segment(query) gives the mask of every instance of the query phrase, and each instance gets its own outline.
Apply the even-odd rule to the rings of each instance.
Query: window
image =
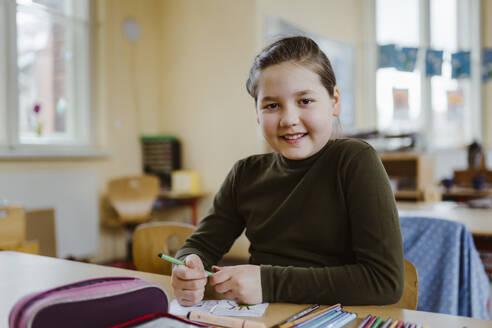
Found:
[[[0,144],[5,153],[20,151],[28,149],[40,153],[53,150],[68,149],[72,152],[92,145],[91,109],[89,81],[90,77],[90,49],[89,0],[0,0],[0,31],[5,31],[0,37],[1,44],[6,45],[0,52],[0,93],[0,98],[5,101],[0,104]]]
[[[379,64],[376,74],[376,102],[378,118],[378,129],[392,133],[404,133],[419,132],[426,146],[432,148],[455,148],[469,143],[474,139],[481,139],[480,69],[479,64],[480,33],[479,24],[479,0],[462,1],[456,0],[376,0],[375,4],[376,20],[376,43],[389,49],[380,49],[380,57],[384,50],[393,50],[396,57],[404,49],[415,49],[416,57],[414,69],[405,70]],[[452,78],[452,55],[461,51],[471,51],[470,76],[463,78]],[[438,65],[441,70],[441,74],[429,76],[426,67],[426,54],[429,49],[442,51],[442,65]]]

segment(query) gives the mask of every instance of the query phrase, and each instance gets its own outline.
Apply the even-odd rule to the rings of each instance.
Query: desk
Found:
[[[451,220],[465,224],[472,234],[476,236],[492,237],[492,209],[486,209],[470,208],[465,205],[452,202],[397,202],[397,206],[399,211],[400,216],[426,216]]]
[[[476,190],[470,187],[465,187],[455,186],[449,189],[444,189],[442,194],[443,200],[465,202],[469,200],[492,196],[492,188],[485,188],[481,190]]]
[[[17,300],[26,294],[81,280],[102,276],[137,276],[160,284],[167,290],[169,298],[174,298],[170,285],[170,277],[167,276],[103,266],[15,252],[0,252],[0,327],[7,326],[9,312]],[[389,316],[411,322],[426,324],[433,328],[440,327],[491,327],[491,321],[480,320],[463,317],[392,308],[374,306],[368,307],[353,306],[344,308],[345,310],[358,313],[358,318],[346,327],[351,328],[356,327],[367,314],[379,315],[385,318]],[[269,306],[264,317],[253,319],[264,322],[270,326],[303,309],[307,305],[276,303]]]
[[[161,190],[158,196],[159,200],[164,201],[176,202],[180,205],[186,205],[191,207],[192,221],[192,225],[197,226],[198,224],[198,203],[199,199],[207,195],[208,194],[203,192],[197,193],[178,193],[165,190]],[[166,208],[166,204],[161,207]],[[160,206],[154,206],[158,208]]]

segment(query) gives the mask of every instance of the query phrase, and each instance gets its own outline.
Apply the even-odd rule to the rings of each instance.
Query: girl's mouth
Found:
[[[295,134],[289,134],[281,136],[282,139],[286,142],[290,144],[296,144],[302,141],[303,139],[308,133],[299,133]]]

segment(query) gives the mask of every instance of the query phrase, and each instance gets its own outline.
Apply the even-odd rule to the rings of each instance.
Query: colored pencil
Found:
[[[397,321],[396,319],[390,326],[389,328],[396,328],[399,323],[398,319]]]
[[[333,311],[335,311],[335,309],[340,308],[341,310],[341,304],[335,304],[335,305],[325,308],[316,310],[312,313],[300,318],[290,322],[288,322],[284,324],[279,325],[279,328],[287,328],[295,326],[300,324],[311,319],[321,315],[326,312]]]
[[[186,265],[185,262],[179,260],[165,254],[159,253],[158,256],[160,258],[167,261],[172,263],[175,264],[182,265]],[[208,271],[204,270],[207,274],[209,277],[213,275],[214,274]]]
[[[320,305],[316,304],[305,309],[278,323],[271,328],[280,328],[278,327],[288,322],[291,322],[300,318],[314,311],[320,307]]]
[[[363,321],[356,327],[358,328],[363,328],[370,319],[371,321],[372,316],[370,314],[368,315],[367,315]]]
[[[385,324],[382,324],[381,328],[388,328],[392,322],[392,318],[390,317],[383,323]]]
[[[380,325],[382,321],[382,317],[380,317],[378,316],[376,320],[371,327],[372,328],[378,328]]]
[[[341,315],[338,316],[332,320],[328,323],[323,324],[322,328],[332,328],[342,321],[352,313],[346,312],[341,312]]]
[[[368,323],[367,321],[367,324],[363,327],[366,328],[370,328],[376,320],[378,318],[375,316],[374,315]]]
[[[354,313],[349,313],[348,317],[347,315],[343,320],[341,320],[334,325],[333,328],[340,328],[344,326],[356,318],[358,316]]]
[[[312,328],[317,327],[324,326],[332,322],[338,317],[344,313],[340,309],[336,311],[328,313],[328,312],[325,314],[316,319],[304,324],[304,323],[301,324],[297,327],[302,328],[300,327],[307,328]]]

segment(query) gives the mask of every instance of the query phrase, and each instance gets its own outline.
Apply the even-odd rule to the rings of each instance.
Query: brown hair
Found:
[[[302,36],[294,36],[281,39],[271,44],[265,48],[256,56],[247,81],[246,86],[249,94],[257,101],[258,92],[257,90],[258,78],[262,70],[270,66],[289,61],[294,61],[304,66],[319,75],[321,82],[328,92],[330,96],[334,96],[334,88],[336,85],[336,78],[329,59],[312,39]]]

